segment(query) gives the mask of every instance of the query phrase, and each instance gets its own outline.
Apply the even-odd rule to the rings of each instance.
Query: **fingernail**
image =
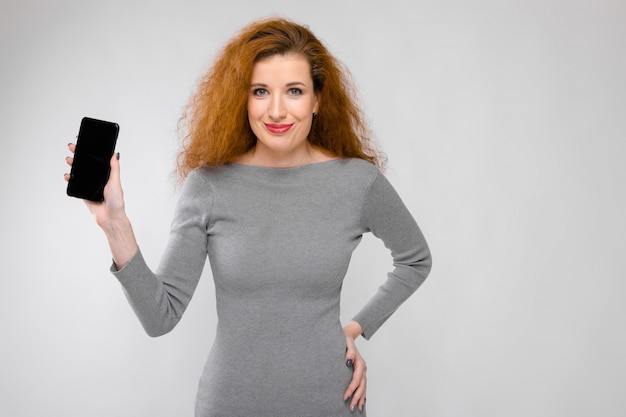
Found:
[[[347,398],[344,402],[349,403],[352,397],[351,396]]]
[[[347,368],[348,367],[352,367],[353,363],[353,359],[348,359],[346,363]]]
[[[350,409],[351,412],[354,412],[356,408],[356,405],[353,405]]]
[[[120,160],[120,155],[119,151],[116,155],[116,159],[119,160]]]

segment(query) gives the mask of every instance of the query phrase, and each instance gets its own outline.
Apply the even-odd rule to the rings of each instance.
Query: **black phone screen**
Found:
[[[104,201],[103,191],[110,175],[110,159],[113,154],[119,131],[119,126],[115,123],[86,117],[82,119],[79,132],[67,189],[67,195],[93,201]]]

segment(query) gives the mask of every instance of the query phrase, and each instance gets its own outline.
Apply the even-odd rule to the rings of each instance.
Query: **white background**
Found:
[[[420,224],[433,250],[434,268],[430,278],[370,341],[358,343],[369,364],[369,416],[625,416],[626,268],[624,257],[626,226],[626,3],[616,0],[568,0],[258,1],[0,0],[0,126],[2,137],[0,244],[0,416],[192,416],[196,384],[215,329],[214,296],[208,269],[182,322],[172,333],[154,340],[145,335],[109,270],[109,253],[104,237],[81,202],[65,196],[66,144],[73,141],[83,115],[111,120],[122,126],[118,143],[129,215],[148,262],[155,267],[165,244],[176,194],[172,172],[179,143],[175,128],[183,106],[217,49],[249,20],[277,13],[308,25],[351,70],[376,135],[390,159],[388,176]],[[345,286],[343,312],[347,319],[368,299],[390,268],[389,254],[370,236],[358,248]]]

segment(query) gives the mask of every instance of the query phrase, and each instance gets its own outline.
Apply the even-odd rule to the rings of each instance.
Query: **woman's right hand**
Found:
[[[110,160],[110,174],[109,179],[104,189],[104,202],[95,202],[87,200],[83,200],[94,217],[97,223],[103,230],[107,236],[115,264],[119,270],[134,256],[138,248],[130,222],[126,216],[123,192],[120,177],[120,172],[119,153],[115,153]],[[67,164],[71,167],[73,163],[73,157],[69,155],[66,159]],[[71,143],[67,146],[72,154],[75,152],[75,144]],[[70,174],[66,173],[64,177],[67,182],[70,178]]]

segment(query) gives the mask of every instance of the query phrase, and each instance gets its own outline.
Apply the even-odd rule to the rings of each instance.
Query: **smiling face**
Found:
[[[283,164],[292,165],[305,162],[310,148],[307,138],[310,131],[314,113],[318,110],[318,99],[315,93],[309,64],[305,57],[297,54],[273,55],[257,62],[253,69],[247,108],[250,126],[257,139],[254,151],[257,158],[267,160],[282,161]]]

